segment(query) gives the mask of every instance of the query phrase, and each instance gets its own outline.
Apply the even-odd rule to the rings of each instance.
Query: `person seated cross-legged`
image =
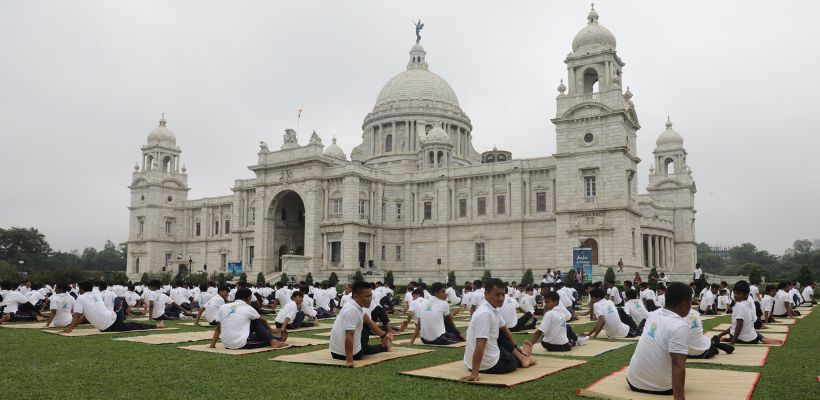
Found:
[[[286,346],[287,332],[282,331],[282,337],[274,337],[272,333],[281,331],[271,327],[250,304],[253,300],[253,294],[249,288],[239,288],[235,294],[236,301],[221,306],[216,317],[217,324],[210,345],[214,349],[218,339],[221,340],[226,349],[249,349],[265,347],[281,348]]]
[[[460,332],[455,326],[452,318],[461,310],[457,309],[451,313],[449,310],[449,305],[447,301],[448,295],[445,285],[439,282],[432,284],[433,297],[423,301],[417,309],[419,314],[416,317],[416,327],[409,344],[414,344],[416,338],[420,335],[422,343],[430,345],[448,345],[464,341],[464,339]]]
[[[691,309],[692,291],[686,284],[679,282],[671,282],[666,289],[665,308],[650,313],[646,322],[646,327],[631,358],[626,375],[627,384],[633,392],[664,395],[673,395],[676,400],[685,399],[684,391],[686,368],[686,361],[689,349],[689,328],[685,319]]]
[[[537,323],[537,318],[534,317],[535,307],[536,302],[534,294],[534,290],[531,286],[527,286],[524,294],[519,302],[519,309],[523,310],[523,315],[517,319],[516,324],[510,328],[510,332],[517,332],[532,329],[534,329]]]
[[[566,324],[565,314],[555,307],[560,303],[560,296],[555,292],[548,292],[543,299],[545,312],[541,324],[536,331],[532,335],[530,340],[525,342],[525,348],[531,348],[533,344],[543,335],[541,342],[542,347],[548,351],[555,352],[564,352],[571,351],[573,346],[580,346],[585,344],[590,339],[586,336],[578,337],[573,331],[570,325]]]
[[[332,358],[345,361],[345,366],[350,368],[354,367],[354,360],[361,360],[364,356],[389,351],[392,345],[392,334],[381,330],[377,324],[367,316],[365,307],[370,306],[372,299],[372,290],[370,284],[359,280],[352,285],[351,300],[347,302],[339,313],[332,327],[329,348]],[[369,337],[368,333],[372,330],[382,340],[378,346],[368,344]],[[364,330],[366,324],[369,329]]]
[[[504,305],[506,286],[499,278],[491,278],[485,286],[482,301],[473,314],[468,327],[465,351],[463,361],[470,374],[462,377],[461,380],[468,381],[479,381],[479,373],[492,374],[503,374],[510,373],[519,368],[528,368],[537,362],[528,355],[531,351],[531,345],[523,350],[516,348],[505,322],[501,316],[499,309]]]
[[[218,291],[216,295],[211,295],[206,303],[201,304],[194,322],[194,326],[200,326],[200,319],[204,317],[210,326],[215,326],[218,324],[216,320],[219,309],[225,304],[229,291],[228,285],[219,285]]]
[[[73,310],[75,299],[68,293],[70,289],[68,284],[62,282],[55,285],[55,293],[50,297],[49,306],[51,313],[45,326],[62,327],[66,327],[72,322],[73,316]]]
[[[792,289],[790,282],[780,282],[778,285],[778,289],[774,298],[773,317],[781,317],[792,318],[801,314],[794,309],[796,305],[793,298],[789,293]]]
[[[719,285],[715,284],[711,284],[701,298],[699,306],[700,313],[703,315],[717,315],[716,303],[719,287]]]
[[[704,335],[702,321],[700,313],[694,309],[690,309],[687,320],[689,324],[689,343],[688,358],[695,359],[706,359],[711,358],[718,354],[718,350],[722,350],[728,354],[730,354],[734,351],[734,347],[726,343],[722,343],[716,340],[712,340]]]
[[[117,312],[108,309],[99,293],[93,293],[93,284],[89,281],[83,281],[78,284],[79,288],[79,295],[74,303],[73,308],[74,312],[72,322],[62,331],[67,333],[72,331],[85,319],[98,330],[104,332],[120,332],[138,330],[156,329],[159,326],[148,324],[126,322],[125,307],[121,306],[116,308]]]
[[[749,284],[744,281],[738,281],[733,288],[733,294],[736,302],[732,312],[732,324],[730,328],[723,331],[713,338],[713,340],[725,342],[730,342],[731,346],[737,343],[744,344],[782,344],[783,341],[776,339],[766,338],[755,330],[754,323],[757,319],[754,305],[749,304]],[[728,334],[728,338],[724,337]]]
[[[803,304],[816,305],[817,303],[814,290],[816,285],[815,281],[810,283],[806,285],[803,289],[802,293]]]
[[[45,318],[40,316],[39,313],[30,302],[28,297],[19,291],[16,284],[8,281],[0,282],[3,292],[1,305],[5,307],[2,314],[0,321],[5,322],[32,321],[45,321]]]
[[[316,311],[306,306],[303,293],[298,290],[291,293],[291,301],[283,306],[280,310],[275,319],[275,326],[285,331],[289,329],[294,330],[309,327],[318,326],[318,321],[316,321]],[[304,320],[307,318],[309,321]]]

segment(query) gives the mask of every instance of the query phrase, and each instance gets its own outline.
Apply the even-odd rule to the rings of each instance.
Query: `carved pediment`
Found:
[[[426,194],[422,194],[421,197],[422,200],[429,201],[434,199],[434,197],[433,195],[429,193],[424,193]]]

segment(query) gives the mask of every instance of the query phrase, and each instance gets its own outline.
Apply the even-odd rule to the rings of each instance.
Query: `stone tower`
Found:
[[[168,272],[176,274],[181,264],[179,258],[181,250],[179,243],[185,232],[182,205],[187,199],[188,192],[186,167],[180,165],[181,150],[176,144],[176,139],[172,131],[168,129],[164,113],[157,127],[148,135],[146,144],[141,148],[142,158],[141,162],[135,165],[130,186],[131,196],[130,207],[131,228],[129,232],[127,270],[128,275],[133,279],[145,272]],[[206,225],[198,229],[207,229]]]
[[[691,169],[688,165],[682,136],[673,129],[671,119],[667,120],[665,131],[658,137],[654,152],[654,166],[650,170],[649,182],[647,190],[653,201],[666,206],[659,213],[659,217],[672,222],[674,227],[674,240],[671,254],[674,254],[672,269],[687,271],[693,269],[697,259],[697,244],[695,238],[695,217],[694,198],[697,190]]]
[[[556,236],[556,267],[564,270],[572,264],[572,248],[580,245],[593,248],[593,262],[595,266],[613,266],[621,257],[626,265],[639,266],[641,250],[639,241],[641,217],[638,207],[636,176],[637,165],[640,161],[636,152],[636,132],[640,127],[629,90],[623,92],[621,87],[623,62],[616,53],[616,41],[612,33],[598,22],[599,16],[593,7],[587,17],[587,24],[574,38],[571,51],[565,59],[568,71],[567,86],[562,81],[558,88],[557,113],[552,121],[556,126],[557,152],[555,156],[557,167],[553,187],[562,188],[554,194],[557,229]]]

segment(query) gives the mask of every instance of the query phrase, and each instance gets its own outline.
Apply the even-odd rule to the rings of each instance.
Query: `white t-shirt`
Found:
[[[756,302],[760,302],[759,290],[757,286],[755,285],[750,285],[750,292],[749,292],[752,299]]]
[[[422,304],[428,300],[421,296],[412,301],[408,310],[413,316],[413,320],[415,324],[420,324],[419,319]]]
[[[545,313],[538,329],[543,333],[542,342],[555,345],[563,345],[569,342],[566,333],[566,322],[563,315],[560,310],[553,309]]]
[[[51,325],[55,327],[64,327],[69,325],[72,320],[72,312],[75,299],[67,293],[59,293],[51,296],[49,304],[49,309],[52,310],[54,316]]]
[[[24,304],[29,302],[28,298],[22,293],[18,291],[13,290],[7,292],[3,294],[3,300],[2,304],[5,305],[5,313],[9,314],[18,312],[20,304]]]
[[[716,299],[716,296],[711,290],[707,292],[702,296],[699,306],[699,309],[704,312],[707,311],[708,306],[709,307],[713,307]]]
[[[331,299],[329,293],[325,290],[319,289],[314,290],[314,295],[313,299],[317,308],[321,308],[325,310],[329,310],[330,308],[329,304]]]
[[[126,302],[126,304],[130,307],[135,306],[140,297],[139,295],[132,291],[127,291],[123,296]]]
[[[656,295],[654,291],[648,288],[643,290],[640,293],[640,299],[643,300],[648,300],[654,303],[655,303]]]
[[[509,328],[514,328],[517,324],[517,316],[516,311],[519,305],[517,301],[513,298],[507,295],[503,304],[500,310],[500,314],[505,324]]]
[[[292,291],[291,290],[286,288],[281,288],[283,289],[277,289],[277,290],[275,295],[281,307],[292,301],[291,298]]]
[[[557,293],[559,296],[560,302],[564,307],[568,308],[572,306],[573,300],[571,296],[568,291],[563,288],[559,290],[558,289]]]
[[[654,391],[665,391],[672,388],[672,370],[671,353],[688,355],[689,330],[686,320],[668,309],[659,309],[650,313],[647,319],[645,328],[631,359],[627,372],[627,378],[630,384],[640,389]]]
[[[661,294],[663,295],[658,295],[655,301],[656,305],[660,308],[664,308],[665,306],[665,294]]]
[[[45,299],[46,297],[39,291],[34,290],[36,291],[30,291],[25,294],[29,301],[33,306],[38,304],[37,303],[40,301]]]
[[[110,327],[115,322],[117,315],[112,311],[107,309],[100,295],[93,293],[87,292],[78,296],[74,304],[74,312],[83,314],[90,324],[99,330],[102,331]]]
[[[172,301],[170,297],[160,291],[154,291],[149,294],[149,301],[153,301],[153,311],[151,314],[151,318],[158,318],[164,314],[166,305],[171,303]]]
[[[726,310],[729,306],[731,303],[730,297],[727,295],[722,295],[717,297],[717,309],[720,310]]]
[[[702,269],[696,268],[694,272],[694,276],[695,280],[697,280],[701,278],[703,272]]]
[[[647,318],[649,313],[640,300],[634,299],[627,301],[624,307],[624,311],[632,318],[636,325],[640,324],[640,322]]]
[[[593,305],[593,311],[597,318],[604,318],[605,322],[604,326],[608,337],[617,338],[621,338],[626,337],[629,332],[629,327],[625,324],[621,322],[618,312],[613,302],[605,299],[601,299]]]
[[[449,287],[446,289],[447,297],[447,301],[452,304],[458,304],[461,302],[461,298],[458,297],[456,291],[453,287]]]
[[[535,309],[536,300],[534,295],[526,294],[522,297],[520,303],[520,307],[525,313],[529,312],[530,313],[534,313]]]
[[[200,291],[194,298],[198,305],[201,307],[205,306],[213,297],[219,297],[219,296],[211,294],[206,291],[204,292]],[[224,301],[223,299],[223,303],[224,305]]]
[[[482,338],[487,339],[483,357],[479,367],[479,371],[485,370],[491,368],[496,365],[500,357],[500,350],[497,343],[500,327],[504,326],[504,322],[500,315],[499,310],[495,308],[484,299],[472,316],[467,330],[466,345],[463,360],[465,365],[468,370],[472,371],[472,359],[476,346],[476,340]]]
[[[105,305],[108,309],[113,311],[114,309],[114,301],[116,297],[115,293],[107,289],[101,292],[100,293],[100,294]]]
[[[434,341],[445,333],[444,317],[449,314],[449,307],[448,303],[435,297],[424,301],[418,309],[419,311],[418,319],[420,320],[420,335],[422,339],[429,341]]]
[[[290,322],[289,323],[293,322],[296,316],[297,312],[301,311],[308,315],[315,314],[310,305],[308,300],[312,300],[308,297],[303,297],[303,301],[301,307],[298,307],[295,301],[292,301],[283,306],[280,310],[275,319],[275,322],[280,324],[284,323],[285,319],[289,318]]]
[[[360,305],[354,301],[349,301],[342,309],[334,322],[331,332],[329,349],[331,353],[344,356],[345,354],[345,348],[346,332],[351,330],[354,331],[353,346],[352,354],[355,355],[361,351],[361,339],[363,324],[364,311]]]
[[[256,310],[242,300],[237,300],[231,303],[222,305],[217,314],[216,321],[220,323],[220,339],[223,343],[226,349],[239,349],[245,346],[250,332],[250,321],[261,317]]]
[[[774,300],[774,304],[773,315],[782,315],[787,313],[786,303],[792,303],[792,307],[794,306],[793,302],[793,298],[788,293],[781,289],[777,291]]]
[[[703,334],[703,326],[700,314],[694,310],[690,310],[688,315],[689,329],[689,355],[700,355],[710,348],[711,344],[710,339]]]
[[[610,296],[610,300],[614,302],[613,303],[617,304],[621,304],[622,303],[622,299],[620,293],[620,292],[616,286],[613,286],[607,290],[608,295]]]
[[[802,294],[803,302],[808,303],[810,303],[814,294],[814,290],[811,286],[807,286],[803,289]]]
[[[202,316],[210,323],[215,322],[220,308],[225,304],[225,300],[219,295],[214,295],[216,296],[212,296],[208,302],[203,305],[204,309]]]
[[[405,294],[404,298],[404,302],[405,302],[409,305],[412,301],[412,290],[408,290]]]
[[[769,295],[767,293],[763,298],[761,302],[761,311],[764,313],[768,312],[770,315],[770,317],[773,313],[774,299],[775,298]]]
[[[802,304],[803,300],[803,299],[798,289],[793,287],[788,294],[792,297],[793,301],[793,307],[797,305]],[[794,298],[797,297],[796,305],[794,299]]]
[[[757,333],[754,327],[754,323],[756,320],[756,312],[753,306],[746,300],[737,302],[733,308],[732,317],[732,324],[730,332],[731,336],[735,334],[737,324],[737,320],[743,320],[743,326],[739,336],[737,338],[743,341],[751,341],[757,338]]]

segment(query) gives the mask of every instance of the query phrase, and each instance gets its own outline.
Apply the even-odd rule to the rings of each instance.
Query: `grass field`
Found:
[[[626,365],[634,349],[633,345],[590,359],[588,363],[535,381],[510,388],[496,388],[398,375],[399,372],[462,359],[463,349],[438,349],[431,353],[352,370],[334,367],[290,364],[268,361],[276,355],[313,351],[318,347],[300,348],[242,356],[231,356],[179,350],[177,344],[153,345],[112,340],[112,335],[84,337],[63,337],[29,329],[0,329],[0,384],[3,399],[91,398],[141,398],[164,399],[195,398],[241,399],[274,397],[317,399],[368,398],[417,399],[440,398],[486,398],[492,395],[506,398],[539,398],[562,399],[578,398],[577,390]],[[722,369],[763,372],[751,399],[775,399],[820,398],[820,385],[817,380],[820,373],[820,317],[814,313],[792,327],[785,346],[772,348],[764,368],[718,366]],[[726,316],[704,322],[707,329],[730,319]],[[312,337],[313,332],[292,333],[296,336]],[[574,327],[577,333],[589,328],[588,324]],[[694,365],[689,368],[718,368],[711,365]],[[180,326],[180,331],[203,329]]]

